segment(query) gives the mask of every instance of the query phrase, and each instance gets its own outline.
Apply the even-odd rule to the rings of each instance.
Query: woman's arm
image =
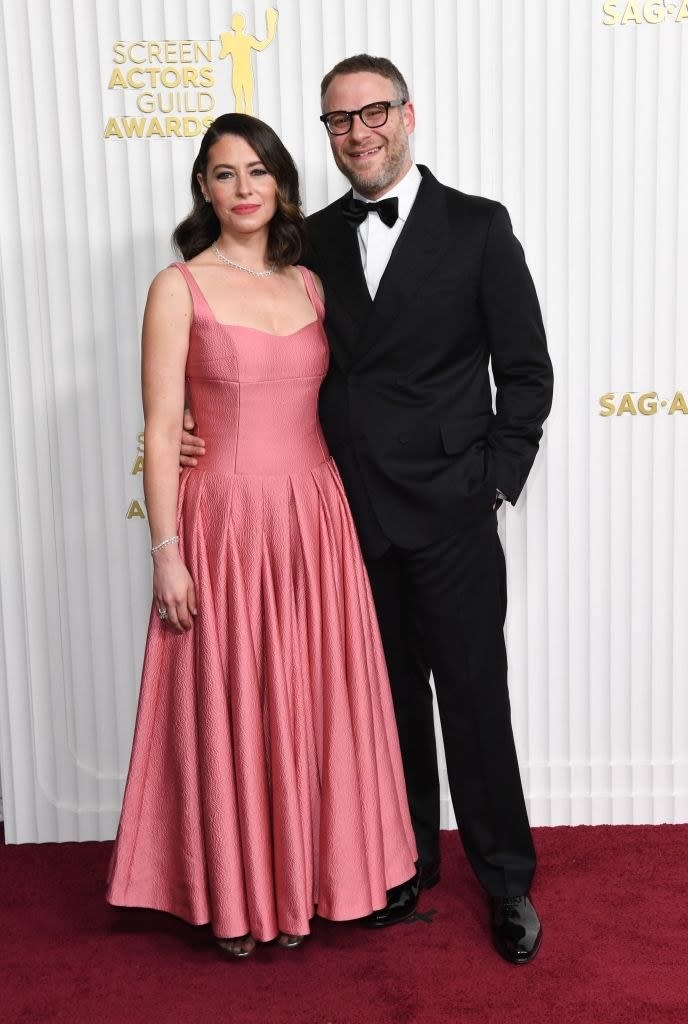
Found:
[[[156,276],[150,288],[144,316],[142,354],[142,389],[145,426],[144,435],[144,490],[153,547],[177,533],[178,464],[184,402],[185,370],[192,314],[191,296],[178,269],[168,268]],[[179,632],[190,628],[196,609],[193,582],[180,556],[177,543],[170,543],[153,553],[154,570],[153,587],[158,608],[166,610],[168,623]]]

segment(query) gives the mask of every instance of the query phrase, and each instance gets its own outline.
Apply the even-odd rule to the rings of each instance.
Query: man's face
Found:
[[[389,110],[387,123],[377,128],[367,128],[358,116],[354,116],[351,131],[345,135],[329,136],[334,159],[340,170],[360,194],[370,199],[376,199],[390,189],[405,175],[412,163],[408,137],[414,129],[415,121],[413,106],[409,103]],[[398,98],[393,83],[381,75],[369,72],[336,75],[330,84],[323,99],[323,113],[340,110],[357,110],[370,103]]]

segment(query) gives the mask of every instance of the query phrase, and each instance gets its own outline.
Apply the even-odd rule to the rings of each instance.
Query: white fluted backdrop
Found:
[[[688,488],[688,219],[688,5],[520,0],[280,0],[275,42],[254,56],[255,112],[278,130],[300,166],[306,210],[313,211],[344,191],[318,118],[320,76],[338,59],[361,50],[390,56],[406,73],[417,110],[415,154],[447,184],[503,200],[509,209],[541,296],[556,375],[556,396],[541,452],[519,507],[499,513],[509,570],[508,641],[513,717],[531,817],[535,824],[688,821],[688,532],[684,526]],[[0,434],[5,441],[1,491],[0,748],[4,813],[9,841],[107,838],[114,835],[129,751],[150,595],[150,571],[137,446],[142,423],[138,383],[140,321],[148,282],[170,259],[169,233],[188,207],[188,175],[200,137],[160,138],[151,119],[174,132],[162,111],[142,113],[141,104],[179,105],[177,131],[194,131],[192,120],[233,109],[229,60],[220,60],[218,38],[237,11],[246,15],[246,31],[265,37],[267,4],[261,0],[0,0],[0,133],[5,142],[0,168],[0,279],[2,311]],[[201,41],[203,53],[127,48],[136,41]],[[164,86],[135,76],[125,89],[112,74],[172,65]],[[174,85],[185,66],[210,65],[213,81]],[[444,825],[454,823],[444,782]],[[126,126],[148,133],[153,137],[126,139]]]

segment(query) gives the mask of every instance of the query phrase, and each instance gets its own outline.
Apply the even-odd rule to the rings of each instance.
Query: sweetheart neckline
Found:
[[[314,319],[306,323],[294,331],[283,334],[264,330],[264,329],[245,324],[227,323],[220,321],[215,315],[206,300],[206,304],[216,324],[221,327],[228,328],[250,330],[273,337],[280,338],[289,338],[299,333],[308,327],[320,322],[320,318],[316,315]]]

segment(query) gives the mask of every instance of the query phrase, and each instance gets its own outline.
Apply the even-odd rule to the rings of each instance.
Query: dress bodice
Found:
[[[206,441],[206,452],[200,468],[207,472],[258,475],[279,475],[305,471],[330,457],[317,418],[318,391],[328,366],[328,347],[322,321],[324,309],[308,269],[299,267],[313,307],[314,319],[292,334],[277,335],[252,327],[219,323],[187,265],[176,263],[189,287],[193,304],[193,317],[186,368],[188,394],[199,434]]]

